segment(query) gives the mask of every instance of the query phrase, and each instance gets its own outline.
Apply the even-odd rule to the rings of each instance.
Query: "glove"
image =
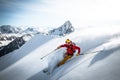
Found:
[[[60,47],[57,47],[58,50]]]
[[[76,56],[79,56],[81,54],[76,54]]]

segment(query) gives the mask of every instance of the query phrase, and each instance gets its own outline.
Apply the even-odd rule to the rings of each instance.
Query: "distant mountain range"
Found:
[[[4,34],[13,33],[19,33],[21,30],[22,32],[21,28],[10,26],[12,25],[3,25],[1,26],[0,27],[0,33],[2,34],[6,33]]]
[[[0,56],[2,56],[11,52],[15,50],[16,49],[20,48],[24,43],[30,39],[35,35],[37,34],[50,35],[64,36],[69,34],[74,31],[74,28],[70,22],[71,21],[66,21],[64,24],[59,27],[55,29],[53,29],[49,31],[48,30],[48,34],[46,33],[41,32],[37,29],[33,27],[29,27],[25,29],[20,28],[18,27],[14,27],[10,25],[4,25],[0,26]]]
[[[25,33],[28,34],[32,34],[30,33],[34,34],[40,32],[38,30],[33,27],[28,27],[27,29],[23,29],[18,27],[16,27],[9,25],[4,25],[0,26],[0,34],[22,34],[20,33],[25,34]]]

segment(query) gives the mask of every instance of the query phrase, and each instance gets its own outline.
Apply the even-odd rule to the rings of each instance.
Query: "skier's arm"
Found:
[[[58,46],[58,49],[62,47],[67,47],[68,45],[67,44],[63,44],[63,45]]]
[[[76,46],[75,47],[78,51],[79,56],[80,55],[80,51],[81,51],[80,47]]]

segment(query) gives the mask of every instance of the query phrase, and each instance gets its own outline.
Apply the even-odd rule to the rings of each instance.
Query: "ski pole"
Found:
[[[57,50],[57,48],[55,49],[48,54],[47,54],[40,59],[42,59],[46,57],[52,53]]]
[[[104,49],[100,50],[91,52],[82,53],[79,55],[84,55],[89,53],[93,53],[100,52],[104,51]]]

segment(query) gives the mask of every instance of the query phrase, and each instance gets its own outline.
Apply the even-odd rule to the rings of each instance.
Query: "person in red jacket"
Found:
[[[70,39],[66,39],[65,44],[59,46],[57,49],[64,47],[68,48],[66,50],[66,52],[64,58],[61,62],[59,62],[57,66],[58,66],[58,67],[62,65],[68,60],[71,58],[73,57],[71,56],[73,56],[75,51],[78,50],[78,54],[75,55],[78,56],[80,55],[80,47],[76,46],[75,43],[73,43]]]

